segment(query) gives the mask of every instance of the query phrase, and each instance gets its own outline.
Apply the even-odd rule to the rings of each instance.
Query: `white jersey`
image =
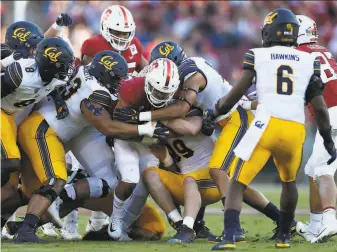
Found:
[[[108,90],[100,85],[95,78],[89,75],[88,70],[89,65],[87,66],[81,66],[78,71],[76,75],[71,81],[70,85],[67,87],[67,91],[61,95],[65,101],[69,110],[69,114],[66,118],[59,120],[55,119],[57,114],[55,108],[54,102],[48,101],[43,104],[39,110],[50,126],[53,129],[63,142],[67,142],[68,141],[79,134],[89,123],[84,117],[82,113],[80,108],[82,100],[89,97],[93,92],[97,90],[101,90],[105,91],[109,94]],[[117,99],[112,96],[114,99]]]
[[[38,68],[36,64],[35,59],[21,59],[8,66],[6,70],[10,78],[14,82],[12,83],[19,87],[12,93],[1,99],[1,108],[7,113],[11,114],[19,111],[30,104],[37,103],[46,96],[50,93],[56,88],[62,86],[67,82],[56,79],[54,79],[50,82],[45,82],[41,79]]]
[[[317,65],[314,57],[308,53],[297,50],[290,47],[280,46],[272,46],[274,47],[253,49],[249,50],[245,57],[244,64],[244,68],[256,70],[256,86],[259,103],[257,111],[262,110],[267,111],[271,116],[282,119],[298,122],[304,124],[305,116],[304,111],[305,95],[311,77],[317,69],[314,70],[314,64]]]
[[[196,72],[200,72],[206,80],[206,86],[204,89],[200,90],[197,96],[195,105],[199,107],[203,110],[206,110],[214,107],[218,100],[227,94],[228,94],[232,87],[207,61],[200,57],[192,57],[183,61],[179,67],[179,73],[181,78],[184,78],[184,82],[185,81]]]
[[[214,144],[216,139],[211,136],[207,136],[201,133],[197,136],[187,136],[176,138],[170,138],[168,142],[170,154],[176,161],[181,173],[184,174],[190,173],[202,168],[207,168],[211,156],[214,148]]]

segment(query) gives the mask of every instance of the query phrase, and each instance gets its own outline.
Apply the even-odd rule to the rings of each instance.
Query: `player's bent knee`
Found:
[[[108,194],[112,192],[108,183],[108,182],[103,179],[102,179],[95,177],[90,177],[85,179],[88,181],[90,192],[90,198],[103,198],[107,196]]]
[[[52,203],[58,196],[58,194],[51,185],[47,184],[49,185],[43,185],[38,189],[33,192],[33,194],[37,194],[47,199],[48,200]]]
[[[155,169],[156,168],[149,167],[151,168],[146,168],[142,173],[142,178],[145,184],[150,184],[150,183],[159,179],[160,179],[159,175]]]
[[[190,184],[195,184],[196,186],[196,180],[195,182],[194,178],[190,177],[186,177],[184,181],[184,186]]]

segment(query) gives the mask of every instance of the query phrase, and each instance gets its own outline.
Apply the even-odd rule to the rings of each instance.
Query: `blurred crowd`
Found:
[[[26,20],[37,23],[44,31],[52,24],[60,13],[66,12],[74,19],[74,25],[67,32],[78,57],[80,53],[80,47],[85,39],[99,32],[100,15],[107,6],[114,4],[121,4],[128,8],[133,14],[136,24],[136,35],[142,42],[146,55],[155,43],[165,40],[173,40],[182,44],[188,55],[192,56],[196,55],[204,57],[230,81],[235,81],[239,74],[243,55],[247,49],[261,46],[261,25],[266,14],[277,7],[285,7],[290,9],[296,14],[308,15],[316,21],[320,37],[320,44],[328,47],[335,57],[337,53],[337,1],[332,1],[236,1],[29,1],[26,10]],[[2,36],[6,27],[14,21],[13,8],[13,1],[1,1]]]

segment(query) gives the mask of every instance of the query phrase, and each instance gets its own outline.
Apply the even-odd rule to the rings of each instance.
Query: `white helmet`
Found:
[[[316,25],[315,21],[310,18],[310,17],[303,15],[296,15],[296,17],[299,23],[299,31],[298,35],[297,44],[299,45],[307,43],[311,43],[319,41],[318,40],[318,34]]]
[[[134,38],[136,26],[134,22],[133,17],[130,11],[126,8],[122,6],[118,5],[113,5],[104,10],[101,16],[100,27],[100,31],[105,40],[109,42],[114,49],[118,51],[123,51],[128,49],[133,38]],[[129,34],[128,38],[121,38],[115,35],[114,31],[126,33],[130,33]]]
[[[145,77],[145,87],[144,87],[147,97],[149,101],[154,107],[159,108],[164,106],[168,101],[172,99],[179,86],[180,82],[179,76],[178,69],[174,62],[166,58],[160,58],[155,60],[149,65],[149,69]]]

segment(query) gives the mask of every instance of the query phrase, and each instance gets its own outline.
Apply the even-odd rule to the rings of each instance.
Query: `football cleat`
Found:
[[[87,233],[90,232],[94,231],[98,231],[102,229],[103,227],[104,226],[109,224],[108,218],[104,217],[105,218],[90,218],[86,227],[86,229],[85,229]]]
[[[62,204],[62,200],[59,197],[55,199],[55,200],[50,206],[47,210],[47,211],[51,216],[51,221],[55,226],[57,228],[62,228],[63,226],[63,222],[62,222],[60,217],[59,214],[60,205]]]
[[[280,248],[281,249],[286,248],[290,248],[290,241],[289,239],[285,234],[283,238],[276,238],[275,245],[276,248]]]
[[[245,232],[243,228],[235,233],[235,243],[245,243],[246,241]],[[220,243],[224,238],[224,232],[219,236],[211,236],[208,238],[208,242]]]
[[[20,226],[23,222],[21,221],[9,221],[5,224],[4,228],[6,228],[9,234],[10,235],[14,236],[17,232],[18,231]]]
[[[118,218],[112,215],[110,218],[108,229],[108,232],[109,236],[115,240],[119,240],[121,238],[122,234],[122,221]]]
[[[196,234],[194,230],[190,228],[183,224],[177,231],[177,232],[173,237],[168,240],[168,243],[189,243],[194,242],[196,238]]]
[[[5,225],[2,230],[1,235],[1,239],[8,240],[9,240],[13,239],[13,235],[10,234],[8,228],[7,230],[7,225]]]
[[[305,224],[299,221],[298,221],[296,225],[296,230],[297,234],[304,238],[307,241],[312,242],[310,241],[314,238],[314,234],[310,231],[308,223]]]
[[[123,242],[128,241],[133,241],[133,239],[129,237],[127,233],[123,231],[121,237],[118,241],[125,241]]]
[[[41,226],[40,228],[45,236],[52,237],[57,237],[59,236],[55,230],[52,223],[48,222],[50,223],[47,223]]]
[[[66,240],[81,240],[82,238],[82,236],[78,233],[78,229],[76,224],[67,224],[69,225],[65,225],[60,231],[61,231],[61,237]]]
[[[215,238],[213,237],[217,237],[209,230],[211,229],[207,228],[204,221],[198,221],[194,223],[194,228],[193,228],[196,234],[196,238],[202,239],[206,239],[210,237]]]
[[[337,221],[334,223],[329,223],[329,225],[323,224],[320,229],[319,233],[316,235],[314,235],[314,237],[311,241],[311,243],[321,242],[325,242],[331,238],[332,237],[337,235]]]
[[[41,239],[35,234],[35,230],[32,228],[28,226],[25,226],[20,228],[14,237],[12,241],[17,244],[22,243],[27,243],[25,242],[32,243],[49,243],[46,241]]]
[[[226,240],[222,240],[221,242],[214,246],[213,246],[211,250],[235,250],[236,248],[235,242],[231,240],[232,241]]]
[[[279,229],[279,225],[277,225],[277,227],[272,231],[273,233],[272,237],[266,239],[266,240],[271,241],[276,240],[278,233]],[[290,235],[291,237],[295,235],[296,233],[296,223],[297,223],[294,219],[291,226]]]

